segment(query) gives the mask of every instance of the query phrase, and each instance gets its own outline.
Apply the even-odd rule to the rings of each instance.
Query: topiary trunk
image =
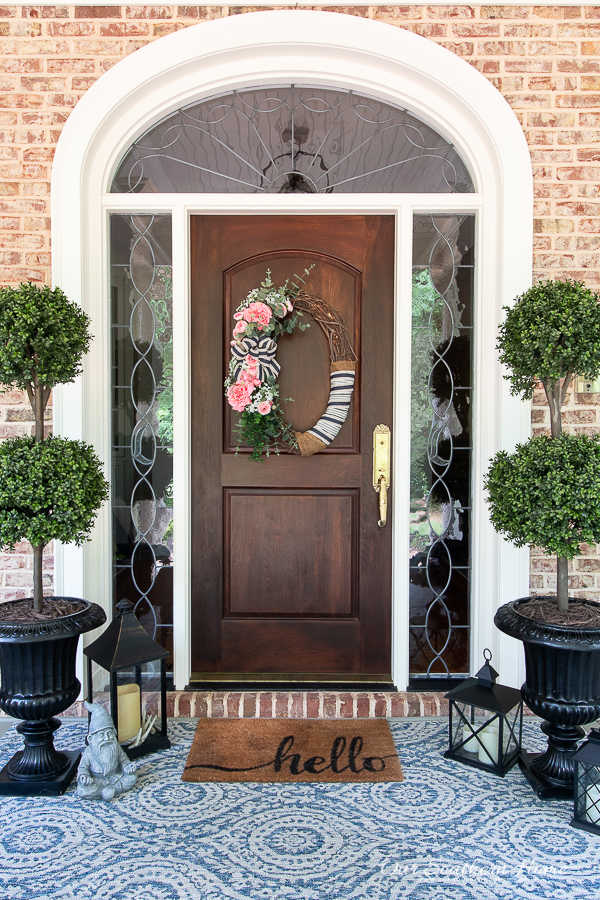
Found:
[[[564,557],[557,557],[557,606],[560,611],[568,611],[568,558]]]
[[[569,375],[563,382],[557,381],[550,385],[543,384],[550,411],[551,436],[554,440],[562,435],[562,419],[561,410],[571,378]],[[564,612],[568,611],[568,557],[557,557],[557,610]]]
[[[38,612],[42,612],[43,602],[43,545],[37,545],[33,547],[33,579],[34,609]]]
[[[35,441],[40,442],[44,440],[44,425],[45,411],[50,395],[50,389],[40,385],[36,377],[33,382],[32,389],[27,391],[34,414],[35,424]],[[43,554],[44,544],[33,545],[33,607],[36,612],[41,612],[43,607]]]
[[[551,437],[556,440],[562,433],[562,420],[561,409],[570,381],[570,376],[561,384],[559,380],[550,385],[543,383],[546,396],[550,411]],[[557,557],[557,606],[559,611],[568,612],[568,557]]]

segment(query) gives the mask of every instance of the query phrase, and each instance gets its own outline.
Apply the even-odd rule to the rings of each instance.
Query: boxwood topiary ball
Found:
[[[103,476],[101,464],[92,447],[84,442],[52,436],[38,443],[34,438],[20,437],[8,440],[0,444],[0,545],[12,549],[18,541],[25,539],[33,545],[44,545],[53,540],[79,545],[89,537],[97,509],[108,496],[108,484]]]
[[[550,385],[572,374],[595,378],[600,371],[600,314],[599,295],[593,292],[582,282],[567,279],[563,281],[544,280],[533,286],[518,298],[513,307],[505,307],[506,318],[500,329],[497,348],[500,352],[500,360],[512,372],[505,376],[512,384],[511,393],[520,394],[526,399],[531,398],[538,380]]]
[[[545,436],[536,437],[518,446],[511,454],[501,450],[492,460],[484,484],[487,491],[493,527],[517,546],[538,545],[549,555],[572,558],[580,554],[580,542],[595,543],[600,542],[600,436],[574,435],[562,434],[558,439]]]

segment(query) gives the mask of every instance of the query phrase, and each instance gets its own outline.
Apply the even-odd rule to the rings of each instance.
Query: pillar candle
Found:
[[[118,741],[120,742],[128,740],[134,737],[139,732],[141,725],[140,698],[140,689],[138,685],[134,683],[122,685],[117,686],[118,716]]]
[[[487,726],[480,732],[479,736],[482,746],[479,747],[479,761],[489,765],[498,763],[498,727],[495,723]]]
[[[596,785],[591,785],[586,791],[586,817],[591,823],[598,824],[600,820],[600,787]]]
[[[473,734],[471,729],[468,725],[464,725],[462,738],[465,743],[461,749],[467,752],[474,753],[474,754],[478,752],[479,746],[476,738]],[[476,724],[473,728],[477,728]]]

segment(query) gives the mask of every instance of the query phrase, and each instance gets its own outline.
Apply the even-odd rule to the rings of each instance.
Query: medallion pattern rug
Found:
[[[259,784],[182,783],[181,776],[197,723],[178,719],[169,726],[173,748],[141,759],[136,788],[111,803],[79,800],[73,788],[58,798],[1,798],[0,900],[363,900],[589,900],[600,895],[600,838],[569,826],[573,806],[567,802],[539,802],[516,768],[504,780],[443,758],[447,743],[447,721],[417,719],[390,723],[404,771],[404,782],[360,784]],[[79,722],[63,726],[57,734],[57,747],[71,749],[82,746],[86,724]],[[1,765],[19,748],[20,737],[12,728],[0,742]],[[526,747],[539,749],[541,736],[535,723],[525,723]]]

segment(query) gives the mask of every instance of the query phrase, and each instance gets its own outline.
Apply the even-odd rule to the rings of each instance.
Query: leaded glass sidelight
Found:
[[[257,87],[189,103],[151,127],[134,142],[119,165],[111,189],[113,193],[147,193],[174,192],[197,193],[386,193],[393,192],[462,193],[474,191],[468,170],[454,147],[443,136],[408,111],[354,92],[327,87],[282,85]]]
[[[173,618],[173,531],[172,527],[173,435],[173,363],[171,217],[167,215],[114,215],[111,220],[112,479],[113,563],[113,604],[127,598],[134,604],[136,613],[149,635],[172,654]]]
[[[449,677],[469,674],[470,605],[470,539],[472,423],[472,364],[474,241],[474,215],[435,214],[414,216],[413,270],[411,454],[410,567],[410,677]]]

